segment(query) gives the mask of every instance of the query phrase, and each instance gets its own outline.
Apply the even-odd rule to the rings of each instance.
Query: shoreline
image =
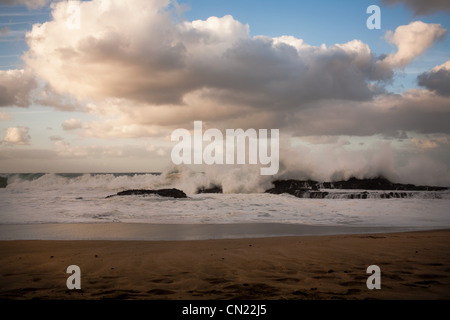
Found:
[[[450,299],[450,230],[436,230],[393,233],[258,238],[224,239],[189,241],[177,241],[49,240],[22,240],[0,241],[0,272],[1,276],[0,299],[17,300],[41,299],[46,300],[97,300],[101,299],[134,300],[227,300],[231,299],[248,300],[359,300],[363,299],[400,300],[446,300]],[[78,265],[81,270],[81,290],[68,290],[66,268],[70,265]],[[381,290],[369,290],[365,284],[369,276],[366,270],[369,265],[378,265],[381,270]]]
[[[299,236],[318,236],[364,234],[392,233],[416,231],[429,231],[447,229],[442,227],[428,228],[419,227],[347,226],[336,226],[274,223],[245,223],[223,224],[159,224],[137,223],[44,223],[42,224],[0,224],[0,241],[17,240],[93,240],[168,241],[227,239],[267,238]]]

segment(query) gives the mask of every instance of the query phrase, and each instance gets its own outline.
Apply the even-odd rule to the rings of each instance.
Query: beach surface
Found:
[[[167,241],[105,240],[8,240],[0,241],[0,299],[168,299],[172,300],[211,299],[333,299],[450,299],[450,230],[341,235],[299,236],[228,239]],[[81,271],[81,289],[68,290],[66,280],[71,275],[66,272],[69,265],[78,265]],[[377,265],[381,270],[381,289],[368,290],[366,283],[368,278],[367,267]]]

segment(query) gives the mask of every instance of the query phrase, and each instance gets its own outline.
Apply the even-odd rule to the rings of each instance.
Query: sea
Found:
[[[211,180],[203,173],[172,172],[157,173],[56,173],[0,174],[8,180],[6,188],[0,188],[0,221],[1,239],[27,238],[25,231],[16,234],[8,231],[33,226],[73,224],[79,226],[97,224],[113,225],[117,227],[134,225],[163,226],[167,229],[167,236],[159,234],[158,240],[170,240],[175,238],[180,226],[204,228],[208,226],[217,226],[197,237],[190,235],[194,239],[227,237],[217,232],[218,226],[226,227],[228,237],[249,236],[310,234],[314,229],[313,234],[341,234],[354,230],[359,233],[395,231],[449,229],[450,225],[450,191],[412,191],[407,198],[382,198],[379,191],[369,191],[367,199],[349,199],[345,196],[350,190],[323,189],[330,194],[323,199],[298,198],[288,194],[268,194],[263,191],[267,184],[255,191],[234,191],[229,188],[222,193],[196,193],[199,187],[211,187]],[[127,189],[156,189],[177,188],[184,191],[188,197],[183,199],[166,198],[156,195],[106,197]],[[234,236],[229,230],[241,230]],[[270,228],[285,231],[269,232]],[[262,227],[255,233],[254,225]],[[94,233],[86,238],[96,238]],[[44,232],[40,237],[49,238]],[[101,238],[113,239],[113,235]],[[143,239],[152,239],[149,235]]]

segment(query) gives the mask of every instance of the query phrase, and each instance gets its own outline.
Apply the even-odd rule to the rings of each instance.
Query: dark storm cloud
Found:
[[[418,84],[441,95],[450,96],[450,70],[444,68],[434,71],[432,70],[428,72],[423,73],[418,76]]]
[[[402,3],[411,10],[413,11],[416,16],[421,15],[427,15],[442,11],[450,13],[450,1],[446,0],[384,0],[381,2],[385,4],[392,5]]]

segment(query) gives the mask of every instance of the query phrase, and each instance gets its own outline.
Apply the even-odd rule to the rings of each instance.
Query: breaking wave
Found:
[[[128,189],[146,189],[177,188],[188,194],[195,194],[200,189],[211,188],[220,186],[224,193],[262,193],[272,187],[272,177],[261,176],[257,170],[237,168],[221,172],[213,169],[205,172],[195,172],[184,166],[171,166],[162,172],[146,173],[41,173],[15,174],[2,174],[7,180],[7,188],[13,191],[37,190],[42,191],[74,192],[81,191],[86,192],[93,191],[97,194],[116,192]],[[440,199],[450,199],[450,190],[438,191],[377,191],[330,189],[325,188],[321,185],[320,191],[306,192],[296,196],[300,198],[345,199],[373,199],[380,198],[384,199],[397,198]]]

